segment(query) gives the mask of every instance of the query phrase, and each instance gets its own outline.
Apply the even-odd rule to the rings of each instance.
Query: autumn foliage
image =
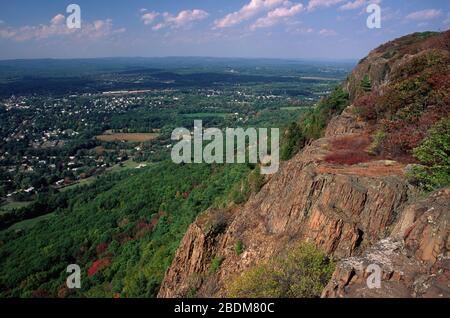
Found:
[[[388,84],[377,92],[370,92],[358,97],[354,102],[358,115],[373,126],[373,131],[382,131],[384,136],[377,147],[382,158],[398,160],[404,162],[416,162],[412,155],[414,149],[419,146],[426,136],[428,131],[437,121],[450,115],[450,75],[447,70],[450,63],[450,55],[447,51],[433,49],[423,51],[392,70]],[[347,154],[337,154],[327,160],[333,162],[346,161],[346,157],[351,156],[352,152]],[[415,36],[402,39],[406,44],[413,40]],[[427,49],[421,46],[421,50]],[[428,43],[428,40],[421,44]]]
[[[101,259],[94,261],[88,271],[87,270],[88,276],[92,276],[94,275],[100,270],[107,267],[111,264],[111,261],[108,259]]]
[[[364,162],[371,160],[370,156],[365,150],[370,144],[370,138],[367,136],[344,136],[335,138],[331,143],[331,152],[325,157],[325,161],[329,163],[338,164],[344,164],[351,165]]]

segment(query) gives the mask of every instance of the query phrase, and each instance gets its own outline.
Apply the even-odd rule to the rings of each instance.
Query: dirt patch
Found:
[[[108,142],[120,141],[135,142],[143,142],[150,141],[155,139],[160,135],[157,133],[112,133],[110,134],[104,134],[96,136],[96,139],[101,141]]]

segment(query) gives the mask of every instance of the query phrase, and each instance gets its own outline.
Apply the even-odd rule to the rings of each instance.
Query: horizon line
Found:
[[[0,58],[0,62],[7,61],[23,61],[54,60],[58,61],[71,60],[76,60],[117,59],[159,59],[182,58],[193,59],[197,58],[208,59],[226,59],[230,60],[234,59],[239,60],[276,60],[287,61],[291,60],[296,61],[329,61],[344,62],[357,61],[362,58],[340,58],[316,57],[318,58],[310,57],[253,57],[235,56],[231,57],[221,56],[182,55],[167,55],[165,56],[110,56],[88,57],[46,57],[24,58]]]

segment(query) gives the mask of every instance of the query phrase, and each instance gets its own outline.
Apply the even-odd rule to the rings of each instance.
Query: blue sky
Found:
[[[193,56],[343,59],[361,58],[378,45],[399,36],[418,31],[435,30],[447,30],[450,26],[450,2],[446,0],[226,0],[135,0],[131,1],[107,0],[16,0],[0,2],[0,59],[23,58],[73,58],[127,56]],[[82,29],[68,29],[66,25],[66,6],[73,2],[81,7]],[[367,16],[366,7],[373,2],[380,4],[382,29],[369,29],[366,25]]]

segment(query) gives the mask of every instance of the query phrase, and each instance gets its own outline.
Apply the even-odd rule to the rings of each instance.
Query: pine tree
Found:
[[[372,84],[370,79],[368,75],[366,74],[362,80],[360,85],[362,90],[365,92],[370,92],[372,89]]]

